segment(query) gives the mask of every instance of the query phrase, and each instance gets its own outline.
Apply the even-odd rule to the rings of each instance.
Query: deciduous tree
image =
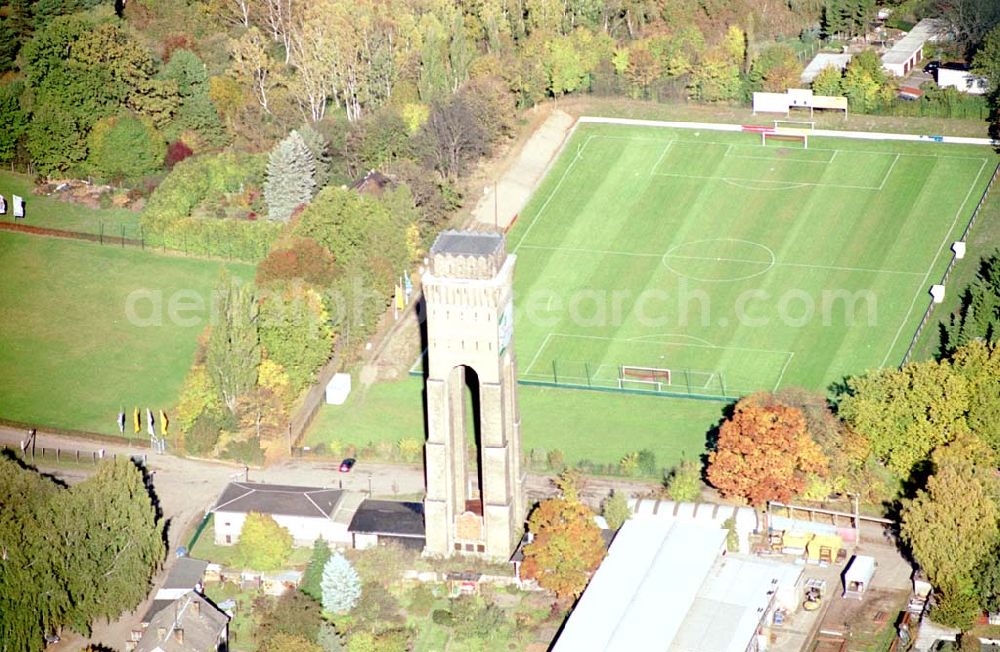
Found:
[[[693,460],[683,460],[674,470],[666,480],[665,487],[667,494],[672,500],[680,502],[697,502],[700,498],[702,487],[702,482],[701,478],[702,468],[700,464]]]
[[[291,553],[293,541],[291,533],[285,528],[281,526],[269,515],[250,511],[245,518],[236,548],[236,562],[245,568],[263,571],[280,569]]]
[[[811,473],[826,474],[827,462],[817,444],[810,439],[802,412],[788,406],[764,404],[761,396],[750,396],[737,403],[733,416],[721,426],[716,450],[710,452],[707,476],[710,483],[721,491],[724,496],[736,496],[744,499],[754,506],[764,506],[768,500],[786,501],[805,488],[806,476]]]
[[[255,633],[260,640],[266,640],[280,634],[299,636],[310,641],[316,641],[323,619],[321,608],[318,602],[300,590],[289,590],[277,598],[264,596],[255,601],[254,610],[256,624]]]
[[[160,168],[163,163],[166,150],[166,143],[162,135],[148,122],[140,119],[133,115],[126,114],[103,119],[95,124],[88,137],[88,150],[87,167],[100,178],[115,181],[133,181]]]
[[[207,349],[206,367],[223,402],[230,412],[235,414],[239,397],[256,385],[260,354],[258,327],[259,306],[251,286],[241,284],[226,275],[214,291],[218,313],[217,319],[210,332]]]
[[[900,479],[908,478],[916,464],[926,459],[934,448],[950,441],[958,434],[967,430],[965,415],[968,408],[968,389],[965,379],[951,372],[950,364],[930,361],[909,363],[900,369],[886,368],[848,379],[846,392],[840,399],[838,413],[852,429],[868,441],[873,454]]]
[[[259,652],[323,652],[322,648],[314,642],[300,635],[294,635],[280,632],[264,639],[258,648]]]
[[[316,372],[330,358],[334,337],[329,316],[318,291],[301,283],[295,283],[281,291],[271,292],[261,301],[259,329],[261,343],[269,358],[281,364],[288,376],[293,394],[297,394],[311,382]]]
[[[925,489],[918,491],[916,497],[905,504],[902,514],[901,535],[912,549],[914,557],[950,606],[943,614],[947,624],[969,627],[969,608],[959,608],[975,585],[976,569],[998,543],[1000,516],[996,500],[1000,491],[995,474],[995,455],[991,449],[973,436],[963,435],[951,443],[936,450],[933,457],[934,473],[928,478]],[[974,609],[978,602],[974,598],[971,603]]]
[[[821,70],[811,84],[811,88],[816,95],[839,96],[843,94],[843,72],[834,66],[828,66]]]
[[[521,567],[522,576],[527,579],[535,579],[542,587],[555,592],[559,598],[565,599],[579,596],[606,553],[600,530],[594,521],[594,513],[575,496],[575,484],[571,482],[561,496],[541,501],[532,512],[528,521],[528,530],[535,538],[524,547],[524,561]]]
[[[968,410],[966,418],[970,430],[996,451],[1000,452],[1000,351],[994,343],[974,340],[961,347],[951,357],[951,367],[954,373],[966,380],[968,389]]]
[[[602,515],[612,531],[617,531],[630,518],[632,514],[627,502],[625,494],[619,491],[613,490],[606,499],[602,502]]]

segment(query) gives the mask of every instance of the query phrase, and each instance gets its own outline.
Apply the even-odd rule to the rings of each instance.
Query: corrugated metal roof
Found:
[[[923,19],[887,52],[882,57],[882,64],[887,65],[902,65],[907,61],[932,37],[941,35],[947,32],[948,28],[947,22],[939,19]]]
[[[851,54],[826,53],[821,52],[816,55],[810,62],[800,76],[800,80],[804,83],[811,83],[819,74],[823,70],[828,67],[834,67],[841,71],[845,68],[852,58]]]
[[[802,567],[786,563],[746,557],[728,555],[717,560],[704,582],[668,652],[745,652],[748,643],[753,637],[778,586],[794,586],[802,573]]]
[[[568,621],[554,648],[555,652],[574,652],[579,650],[630,651],[642,649],[666,650],[682,625],[685,616],[707,574],[724,543],[726,531],[720,528],[637,516],[626,522],[615,538],[608,555],[595,574]]]

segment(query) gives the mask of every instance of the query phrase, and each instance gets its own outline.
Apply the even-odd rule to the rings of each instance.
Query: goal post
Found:
[[[634,383],[651,386],[657,391],[662,391],[663,386],[671,386],[671,370],[666,368],[626,365],[620,365],[619,370],[618,385],[619,389],[624,388],[629,383]]]
[[[784,128],[789,128],[806,129],[810,131],[814,131],[816,122],[814,121],[802,120],[782,120],[778,119],[773,121],[774,129],[776,132]]]
[[[804,130],[791,130],[786,129],[782,130],[761,132],[761,145],[766,146],[769,140],[801,142],[804,149],[808,149],[808,133]]]

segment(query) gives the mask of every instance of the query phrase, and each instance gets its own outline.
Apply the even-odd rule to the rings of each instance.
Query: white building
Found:
[[[555,652],[660,650],[666,652],[745,652],[758,649],[758,636],[776,608],[795,610],[802,567],[725,552],[726,529],[704,523],[637,515],[625,523],[613,541],[607,558],[601,564],[565,625],[553,648]]]
[[[358,505],[363,499],[363,495],[325,488],[263,484],[248,482],[233,482],[227,486],[212,509],[214,516],[215,543],[219,545],[232,545],[238,542],[247,513],[254,512],[270,515],[280,525],[288,530],[292,535],[295,546],[305,547],[313,545],[316,539],[321,538],[334,545],[349,546],[352,540],[348,527]]]
[[[852,54],[830,53],[820,52],[812,59],[803,71],[800,77],[800,81],[805,85],[811,84],[821,71],[829,67],[833,67],[842,72],[846,68],[852,57]]]
[[[962,92],[977,95],[985,95],[988,91],[988,83],[986,78],[974,75],[969,70],[968,65],[943,63],[936,71],[936,80],[939,87],[943,88],[952,87]]]
[[[947,34],[948,24],[945,20],[928,18],[922,20],[890,49],[882,57],[883,68],[897,77],[904,77],[915,67],[923,61],[923,48],[926,42],[939,40]]]

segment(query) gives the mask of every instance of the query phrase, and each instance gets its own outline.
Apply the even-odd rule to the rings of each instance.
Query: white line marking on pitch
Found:
[[[877,186],[864,186],[845,184],[836,184],[809,182],[794,182],[774,180],[755,179],[734,177],[680,174],[676,173],[654,173],[655,176],[661,176],[702,180],[713,180],[734,183],[774,184],[787,186],[790,182],[801,186],[806,186],[836,188],[858,190],[877,191],[881,189]],[[755,189],[765,190],[769,188],[757,188]],[[776,189],[786,189],[784,188],[773,188]]]
[[[574,159],[567,167],[556,186],[537,212],[531,223],[529,224],[518,243],[513,249],[512,253],[516,253],[534,226],[540,219],[545,209],[557,193],[559,189],[568,176],[570,172],[576,164],[582,157],[583,152],[595,136],[588,137],[581,147],[580,146]]]
[[[669,140],[660,155],[654,164],[651,169],[651,174],[655,174],[655,171],[675,141]]]
[[[598,138],[616,140],[656,141],[663,142],[669,140],[679,144],[703,145],[707,144],[720,145],[730,145],[733,143],[709,140],[687,140],[675,138],[655,138],[614,136],[598,134],[593,134],[588,138]],[[988,159],[975,156],[966,156],[942,154],[924,154],[907,152],[900,155],[904,156],[943,159],[957,159],[984,162],[988,162]],[[806,151],[823,151],[880,155],[892,155],[898,153],[893,151],[886,151],[853,149],[841,150],[833,148],[811,147]],[[736,147],[756,147],[737,143]],[[832,136],[819,136],[815,138],[835,138]],[[917,143],[930,146],[929,143]]]
[[[610,255],[661,259],[665,257],[716,262],[729,262],[744,263],[767,264],[767,261],[720,257],[705,257],[644,253],[565,247],[556,247],[537,245],[521,245],[522,248],[529,249]],[[921,276],[923,272],[842,266],[809,264],[775,261],[774,266],[792,267],[806,269],[820,269],[840,271]]]
[[[677,346],[700,348],[707,348],[725,350],[767,353],[787,355],[794,352],[783,350],[778,350],[738,347],[696,344],[682,343],[677,343]],[[573,334],[553,332],[549,334],[558,337],[562,337],[586,339],[593,339],[606,341],[625,342],[629,341],[618,338],[577,334]],[[664,345],[669,343],[660,343]]]
[[[531,369],[547,345],[549,340],[552,336],[551,332],[547,334],[538,350],[523,373],[524,375],[528,375]]]
[[[970,196],[977,185],[982,172],[988,160],[983,159],[981,166],[963,201],[956,212],[955,216],[929,266],[917,291],[914,295],[909,307],[901,322],[880,366],[884,368],[898,340],[922,291],[930,291],[926,284],[944,248],[953,235],[954,229]]]
[[[786,360],[782,368],[778,378],[772,391],[777,391],[779,387],[785,373],[791,361],[794,356],[794,352],[789,352],[788,358]]]
[[[878,188],[879,191],[883,190],[886,183],[894,168],[900,157],[900,154],[896,154],[896,156],[890,165],[883,178],[881,183]]]

